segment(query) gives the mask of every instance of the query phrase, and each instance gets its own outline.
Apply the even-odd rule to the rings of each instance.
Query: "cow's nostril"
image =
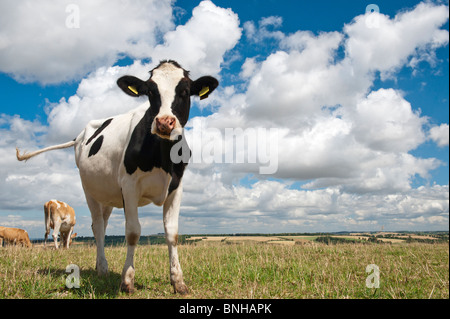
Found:
[[[165,117],[160,117],[155,119],[156,123],[157,130],[161,133],[165,135],[167,135],[171,133],[171,132],[174,128],[176,123],[176,119],[174,117],[170,116],[163,116]]]

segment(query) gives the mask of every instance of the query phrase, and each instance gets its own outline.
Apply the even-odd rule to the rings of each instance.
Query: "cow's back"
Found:
[[[24,229],[5,227],[1,227],[0,230],[0,236],[6,241],[4,242],[10,243],[21,244],[25,246],[30,247],[32,246],[27,231],[23,230]]]
[[[49,227],[54,228],[54,223],[57,218],[62,224],[66,224],[70,227],[76,224],[75,212],[73,208],[69,205],[64,202],[56,200],[51,200],[44,204],[44,208],[46,224],[48,223]]]

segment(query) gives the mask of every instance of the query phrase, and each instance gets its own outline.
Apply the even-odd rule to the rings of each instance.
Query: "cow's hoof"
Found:
[[[97,273],[99,277],[107,277],[109,275],[109,271],[108,268],[97,268],[96,266]]]
[[[134,286],[134,278],[135,272],[133,266],[129,266],[128,268],[125,268],[122,274],[121,291],[126,292],[130,294],[134,292],[135,291]]]
[[[106,261],[105,259],[105,261],[97,262],[96,264],[96,268],[98,276],[102,277],[110,275],[109,274],[108,265]]]
[[[123,282],[122,281],[120,288],[121,291],[129,294],[133,294],[135,291],[134,285],[132,284],[127,284]]]
[[[185,285],[183,281],[182,283],[174,283],[173,285],[174,289],[174,293],[178,293],[182,295],[187,295],[189,292],[189,290],[186,285]]]
[[[109,276],[109,272],[108,269],[103,269],[101,270],[97,269],[97,275],[100,277],[107,277]]]

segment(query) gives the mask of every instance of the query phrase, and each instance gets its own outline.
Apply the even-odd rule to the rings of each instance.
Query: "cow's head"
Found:
[[[205,98],[218,87],[218,82],[214,77],[208,76],[203,76],[193,82],[189,77],[189,72],[185,70],[175,61],[170,60],[168,61],[162,61],[157,67],[150,71],[151,75],[147,81],[143,81],[133,76],[124,76],[118,79],[117,84],[126,94],[135,97],[143,95],[147,95],[150,102],[150,110],[153,120],[151,127],[151,133],[166,139],[176,139],[188,120],[190,108],[190,96],[195,95],[200,96],[201,99]]]
[[[62,242],[62,246],[65,247],[67,246],[67,240],[69,240],[69,247],[72,243],[72,239],[76,237],[77,235],[77,233],[73,233],[69,238],[68,234],[69,236],[69,233],[66,233],[62,234],[61,238]]]

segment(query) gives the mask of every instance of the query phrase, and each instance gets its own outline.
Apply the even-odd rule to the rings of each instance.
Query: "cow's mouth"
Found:
[[[165,139],[169,139],[170,141],[170,134],[165,134],[161,132],[156,131],[155,134],[161,138]]]
[[[157,134],[162,137],[166,137],[166,138],[170,137],[171,131],[172,133],[173,128],[170,128],[166,126],[158,125],[158,122],[156,125],[156,134]]]

